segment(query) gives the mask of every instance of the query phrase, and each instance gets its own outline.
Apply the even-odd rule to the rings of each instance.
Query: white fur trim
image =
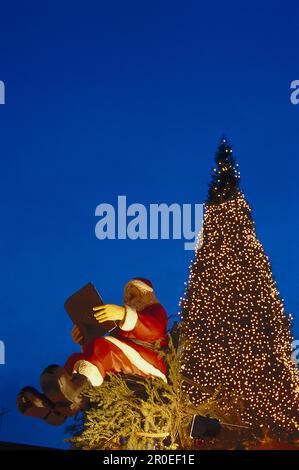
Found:
[[[153,292],[153,288],[149,286],[145,283],[143,281],[137,280],[130,280],[125,287],[125,289],[132,285],[136,287],[140,290],[144,292]]]
[[[91,382],[92,386],[100,386],[103,382],[103,378],[98,368],[93,364],[88,361],[84,360],[80,360],[76,362],[74,366],[73,373],[78,373],[87,377],[90,382]]]
[[[119,348],[125,354],[132,364],[136,366],[139,370],[148,375],[154,376],[160,378],[165,382],[167,382],[166,376],[158,369],[144,359],[137,351],[127,344],[112,336],[108,336],[104,338],[109,341]]]
[[[133,308],[127,305],[125,305],[125,316],[123,321],[119,323],[119,327],[124,331],[132,331],[135,327],[138,319],[138,315],[137,314],[136,309]]]

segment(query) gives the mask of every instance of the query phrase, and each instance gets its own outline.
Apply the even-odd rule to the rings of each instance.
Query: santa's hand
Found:
[[[72,338],[77,344],[81,344],[83,337],[77,325],[74,325],[74,326],[71,333]]]
[[[108,321],[114,321],[123,320],[125,316],[125,309],[123,306],[119,306],[114,304],[106,304],[101,306],[95,307],[93,309],[95,313],[94,315],[98,322],[101,323]]]

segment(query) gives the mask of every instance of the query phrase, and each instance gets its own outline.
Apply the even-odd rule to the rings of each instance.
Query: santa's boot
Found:
[[[54,404],[45,396],[32,387],[28,386],[22,389],[19,393],[16,401],[18,409],[23,415],[45,420],[49,424],[58,426],[64,423],[67,418],[67,416],[60,411],[56,409]]]
[[[74,373],[70,376],[63,367],[53,365],[46,368],[42,374],[40,382],[45,395],[52,401],[59,405],[68,402],[68,409],[69,415],[73,415],[78,411],[86,406],[88,399],[83,396],[83,392],[92,385],[88,378],[84,375],[80,374],[79,371]]]

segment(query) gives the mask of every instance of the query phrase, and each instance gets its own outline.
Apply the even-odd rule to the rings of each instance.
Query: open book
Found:
[[[92,283],[88,283],[88,284],[68,298],[64,304],[64,307],[74,324],[77,325],[83,337],[82,343],[86,344],[91,340],[97,337],[100,337],[111,331],[118,326],[114,321],[110,321],[99,324],[94,315],[93,307],[104,305],[101,297]]]

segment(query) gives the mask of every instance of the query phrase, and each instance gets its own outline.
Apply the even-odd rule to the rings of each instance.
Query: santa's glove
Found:
[[[80,331],[78,326],[76,325],[74,325],[74,326],[71,333],[72,339],[78,344],[82,344],[83,338],[83,336]]]

